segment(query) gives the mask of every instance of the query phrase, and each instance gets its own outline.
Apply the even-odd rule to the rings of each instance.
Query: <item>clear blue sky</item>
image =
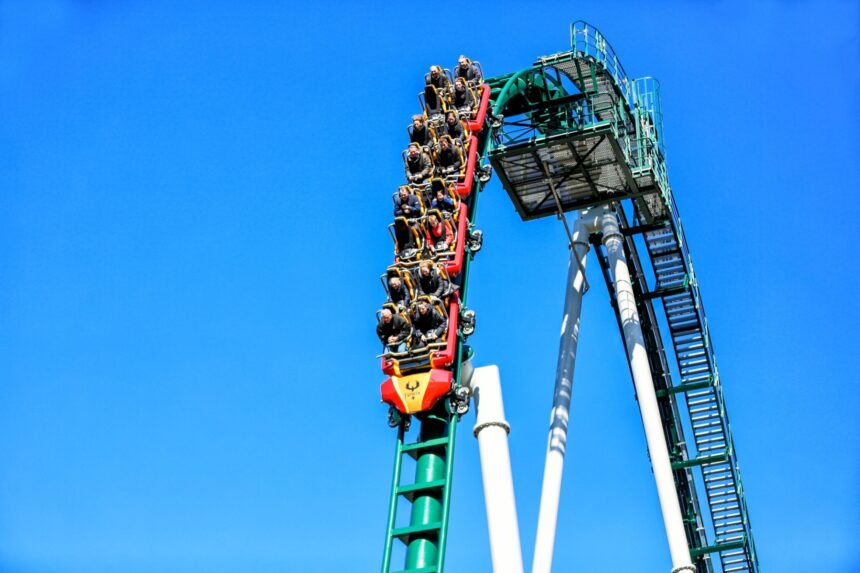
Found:
[[[860,13],[857,2],[593,2],[353,4],[318,2],[7,1],[0,4],[0,571],[4,573],[88,573],[355,572],[379,569],[394,443],[379,397],[373,311],[384,297],[377,278],[390,260],[390,196],[402,178],[400,156],[423,73],[431,63],[453,64],[461,51],[480,60],[489,75],[521,70],[541,55],[568,49],[568,23],[583,17],[604,31],[632,76],[655,75],[662,82],[670,175],[687,231],[710,320],[763,570],[775,573],[860,572],[860,401],[857,385],[858,208]],[[570,446],[556,553],[557,571],[669,571],[669,558],[631,383],[608,299],[593,258],[576,376]],[[478,311],[477,362],[499,364],[503,377],[524,550],[530,563],[566,268],[564,230],[553,220],[522,224],[496,181],[483,193],[479,219],[487,240],[473,268],[470,303]],[[447,573],[489,572],[489,555],[476,443],[464,430],[457,451]]]

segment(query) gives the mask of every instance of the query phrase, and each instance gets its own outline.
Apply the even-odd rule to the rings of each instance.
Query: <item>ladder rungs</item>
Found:
[[[398,494],[403,496],[411,502],[412,502],[418,493],[436,489],[441,489],[445,486],[446,482],[444,479],[426,482],[422,482],[398,487]]]
[[[438,438],[429,440],[422,442],[418,442],[405,445],[402,448],[402,452],[410,455],[411,457],[416,458],[418,454],[421,450],[432,449],[438,449],[447,447],[449,443],[448,437]]]
[[[441,528],[441,522],[430,522],[432,523],[414,526],[410,526],[394,529],[391,534],[391,535],[407,545],[409,544],[413,536],[420,537],[425,537],[429,534],[433,534],[438,535]]]

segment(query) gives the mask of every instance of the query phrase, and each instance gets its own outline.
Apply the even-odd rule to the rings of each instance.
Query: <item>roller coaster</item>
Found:
[[[594,249],[622,335],[645,431],[674,572],[721,573],[760,572],[737,459],[702,297],[666,168],[659,83],[653,78],[630,79],[606,38],[590,24],[580,21],[570,25],[570,50],[540,57],[526,69],[485,79],[480,63],[462,57],[452,71],[433,65],[418,99],[422,109],[409,128],[410,146],[403,156],[407,181],[394,195],[394,219],[389,229],[394,242],[394,260],[381,277],[388,299],[378,313],[377,333],[383,346],[381,398],[389,407],[388,422],[398,432],[381,573],[443,573],[458,422],[474,402],[479,416],[473,433],[479,438],[482,462],[502,464],[483,471],[494,572],[523,571],[512,489],[510,472],[500,391],[471,365],[472,351],[466,340],[476,327],[475,314],[467,305],[470,267],[484,240],[476,225],[479,197],[494,172],[524,221],[551,216],[563,221],[572,252],[533,571],[550,572],[559,493],[566,431],[582,297],[589,288],[584,274],[588,250]],[[403,567],[392,562],[396,543],[406,547]],[[415,475],[411,480],[402,472],[405,456],[414,459]],[[407,441],[412,423],[418,424],[416,440]],[[408,502],[408,518],[397,507]],[[497,393],[499,408],[491,412]]]

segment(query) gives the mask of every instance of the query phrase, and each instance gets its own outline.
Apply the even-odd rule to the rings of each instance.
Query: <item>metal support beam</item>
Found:
[[[479,446],[493,573],[523,573],[522,555],[510,461],[508,438],[510,427],[505,419],[499,372],[495,365],[474,369],[469,385],[475,400],[477,420],[473,431]]]
[[[685,532],[683,518],[676,490],[672,467],[666,442],[652,376],[624,249],[624,242],[615,213],[607,209],[602,219],[603,241],[614,281],[618,311],[622,325],[626,348],[645,432],[673,566],[672,573],[687,571],[695,573]]]
[[[542,489],[532,573],[549,573],[551,569],[565,453],[566,449],[569,415],[577,347],[579,336],[582,300],[585,288],[585,267],[589,246],[588,239],[590,232],[584,212],[576,219],[571,240],[571,249],[564,310],[560,338],[559,353]],[[591,215],[592,228],[597,218]]]

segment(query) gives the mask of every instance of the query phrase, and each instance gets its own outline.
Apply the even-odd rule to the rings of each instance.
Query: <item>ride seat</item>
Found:
[[[403,357],[408,356],[410,348],[412,344],[412,332],[411,334],[412,324],[411,315],[407,309],[400,310],[395,303],[387,302],[382,305],[380,311],[376,312],[377,321],[381,320],[381,310],[386,309],[391,310],[392,314],[397,315],[404,319],[409,326],[410,332],[405,341],[407,349],[405,352],[399,353],[390,351],[387,347],[387,345],[383,345],[384,351],[382,356],[399,357]]]

